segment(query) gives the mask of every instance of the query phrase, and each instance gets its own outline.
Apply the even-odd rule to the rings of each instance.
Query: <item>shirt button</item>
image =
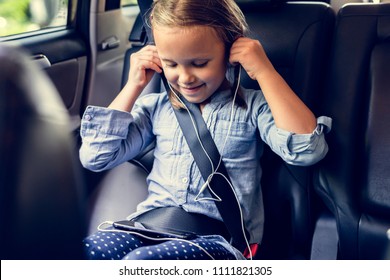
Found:
[[[184,184],[188,183],[188,178],[183,178],[182,181]]]
[[[84,116],[84,118],[85,120],[89,121],[93,118],[91,116],[87,114],[87,115]]]

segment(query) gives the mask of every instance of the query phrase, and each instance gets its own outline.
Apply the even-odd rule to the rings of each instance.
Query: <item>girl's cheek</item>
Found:
[[[177,76],[174,71],[171,70],[167,68],[165,68],[164,71],[165,76],[170,83],[175,83],[177,79]]]

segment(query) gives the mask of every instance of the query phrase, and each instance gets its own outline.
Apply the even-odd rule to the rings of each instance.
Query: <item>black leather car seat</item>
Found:
[[[82,259],[81,242],[85,234],[85,220],[82,204],[83,188],[76,165],[75,153],[66,109],[52,84],[39,68],[31,62],[29,56],[22,51],[0,45],[0,191],[0,249],[1,259]]]
[[[337,253],[336,259],[389,259],[390,207],[390,121],[389,116],[390,110],[390,3],[385,4],[349,4],[340,9],[337,19],[336,29],[332,51],[328,83],[325,89],[326,97],[323,104],[323,113],[333,117],[333,130],[327,139],[331,150],[326,159],[322,161],[316,189],[331,213],[331,219],[335,222],[338,241],[335,245]],[[327,235],[331,234],[330,227],[327,231]]]

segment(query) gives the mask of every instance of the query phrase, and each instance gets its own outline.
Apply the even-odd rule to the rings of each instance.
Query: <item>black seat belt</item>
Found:
[[[201,140],[207,155],[203,150],[196,131],[193,126],[190,114],[184,109],[174,109],[175,114],[187,143],[204,180],[208,181],[209,177],[212,172],[212,167],[208,155],[212,161],[214,167],[218,167],[209,183],[210,187],[213,191],[222,201],[214,201],[232,238],[232,245],[243,252],[247,247],[247,243],[244,234],[245,230],[244,223],[240,206],[232,185],[230,178],[222,161],[219,165],[221,156],[208,129],[198,106],[189,102],[182,97],[180,98],[185,104],[193,117]],[[216,174],[220,172],[223,176]]]
[[[221,156],[208,129],[198,106],[189,102],[183,98],[181,98],[189,110],[195,121],[198,133],[204,147],[208,155],[211,159],[214,167],[219,167],[216,171],[225,176],[215,175],[212,179],[209,184],[211,188],[222,201],[214,201],[232,239],[232,245],[243,252],[248,246],[246,236],[249,236],[245,230],[241,209],[228,174],[223,162],[219,164]],[[211,164],[207,156],[204,152],[200,143],[192,122],[191,117],[186,109],[174,109],[178,121],[187,143],[204,180],[208,181],[209,177],[212,172]],[[144,24],[149,40],[152,38],[152,33],[150,28],[150,24],[146,22],[149,16],[150,10],[153,0],[143,0],[138,2]],[[171,90],[163,73],[161,76],[167,91]]]

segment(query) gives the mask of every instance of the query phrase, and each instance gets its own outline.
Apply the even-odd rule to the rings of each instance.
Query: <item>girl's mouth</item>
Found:
[[[184,94],[193,94],[197,92],[204,84],[201,84],[201,85],[193,87],[180,87],[180,91]]]

